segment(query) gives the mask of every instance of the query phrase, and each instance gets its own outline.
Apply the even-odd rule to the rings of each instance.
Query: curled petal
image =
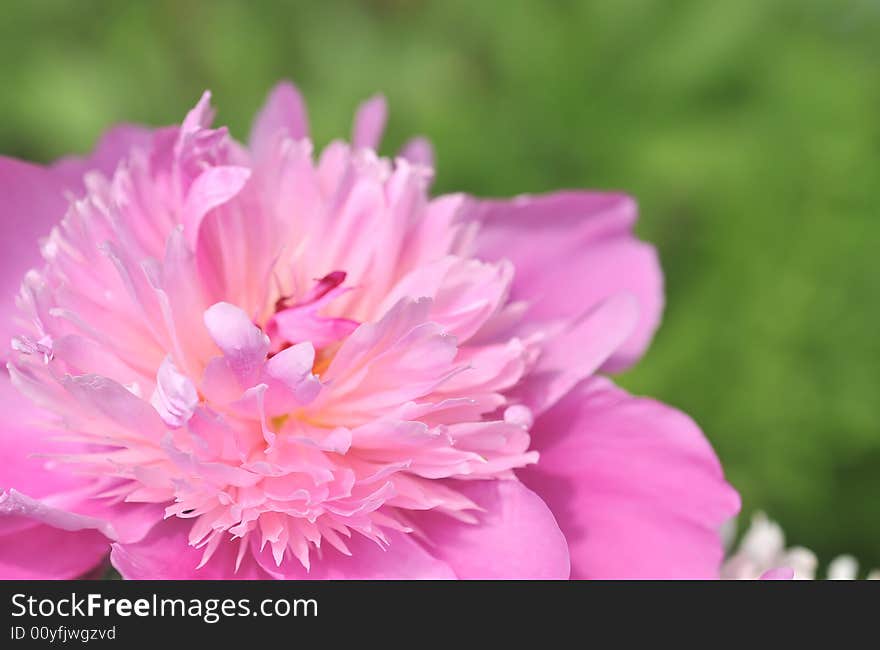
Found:
[[[188,191],[182,213],[182,221],[189,246],[194,251],[197,246],[199,231],[203,220],[210,211],[228,202],[240,192],[249,178],[251,173],[249,169],[243,167],[229,166],[218,166],[207,170],[197,177]]]
[[[250,319],[241,308],[221,301],[209,308],[204,315],[204,322],[211,336],[224,355],[224,359],[230,370],[243,385],[251,385],[268,353],[269,347],[269,339]]]

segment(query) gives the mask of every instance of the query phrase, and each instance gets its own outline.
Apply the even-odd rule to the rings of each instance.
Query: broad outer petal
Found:
[[[64,531],[42,523],[26,529],[0,536],[0,580],[26,580],[73,579],[83,576],[102,562],[110,548],[109,540],[97,530]]]
[[[540,453],[539,463],[518,472],[524,483],[541,496],[551,508],[570,546],[573,578],[610,579],[717,578],[723,554],[720,526],[739,511],[739,495],[725,482],[718,459],[697,425],[683,413],[652,400],[632,397],[601,377],[583,383],[536,421],[532,431],[533,444]]]
[[[431,553],[450,565],[460,579],[568,579],[570,570],[568,545],[551,511],[540,497],[517,480],[461,481],[454,487],[485,510],[477,515],[478,523],[465,523],[442,514],[430,512],[415,514],[413,519],[418,529],[426,535]]]
[[[536,196],[525,195],[509,200],[477,201],[472,208],[473,217],[481,224],[475,243],[477,256],[490,261],[507,258],[516,266],[511,298],[529,302],[531,306],[526,317],[528,321],[572,318],[612,295],[625,291],[635,296],[639,306],[640,320],[625,342],[605,364],[603,369],[613,371],[623,369],[637,360],[647,347],[659,323],[663,306],[663,279],[655,249],[633,237],[632,229],[637,217],[636,204],[631,198],[620,194],[592,192],[561,192]]]

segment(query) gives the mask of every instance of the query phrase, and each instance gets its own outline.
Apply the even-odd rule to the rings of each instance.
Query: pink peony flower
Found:
[[[627,368],[643,353],[661,316],[662,279],[653,248],[633,238],[636,204],[625,195],[582,191],[485,201],[462,195],[428,196],[433,164],[430,145],[417,138],[393,161],[375,153],[387,114],[383,98],[372,98],[358,109],[351,145],[335,141],[314,157],[303,102],[292,85],[280,84],[259,114],[246,147],[212,126],[208,93],[177,127],[150,130],[125,125],[108,132],[90,158],[63,160],[48,168],[0,159],[0,207],[3,219],[2,334],[12,341],[2,382],[0,575],[7,578],[69,578],[84,574],[107,558],[125,578],[717,578],[722,557],[719,528],[739,507],[707,440],[688,417],[657,402],[630,396],[599,374]]]

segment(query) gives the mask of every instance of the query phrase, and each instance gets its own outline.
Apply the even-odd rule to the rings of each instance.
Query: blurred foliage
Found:
[[[649,354],[621,383],[684,409],[703,425],[744,499],[746,513],[761,507],[782,523],[792,541],[812,547],[825,559],[844,550],[880,567],[880,341],[878,184],[880,164],[880,3],[875,0],[585,1],[303,2],[21,0],[4,2],[0,36],[0,152],[40,161],[89,149],[104,127],[119,120],[161,124],[179,121],[204,88],[213,89],[219,120],[242,137],[269,87],[282,76],[297,81],[309,101],[317,142],[348,131],[353,106],[376,89],[387,93],[392,111],[387,143],[389,153],[414,131],[429,134],[438,149],[438,191],[461,189],[484,195],[507,195],[569,187],[621,188],[638,197],[641,207],[640,234],[658,245],[667,274],[668,303],[665,321]]]

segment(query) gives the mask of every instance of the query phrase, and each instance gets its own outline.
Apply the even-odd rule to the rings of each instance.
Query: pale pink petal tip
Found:
[[[793,580],[795,575],[794,570],[790,568],[776,568],[765,571],[760,577],[759,580]]]
[[[257,156],[267,154],[274,139],[279,136],[286,136],[297,140],[306,138],[310,135],[307,112],[305,103],[299,91],[292,83],[284,81],[275,86],[262,109],[254,120],[249,140],[250,146]]]
[[[423,137],[415,137],[405,143],[400,152],[400,156],[414,164],[418,164],[433,169],[435,165],[435,158],[434,149],[429,140]]]
[[[352,138],[352,142],[355,147],[377,150],[387,121],[387,103],[384,95],[375,95],[366,101],[358,107],[355,118]]]

